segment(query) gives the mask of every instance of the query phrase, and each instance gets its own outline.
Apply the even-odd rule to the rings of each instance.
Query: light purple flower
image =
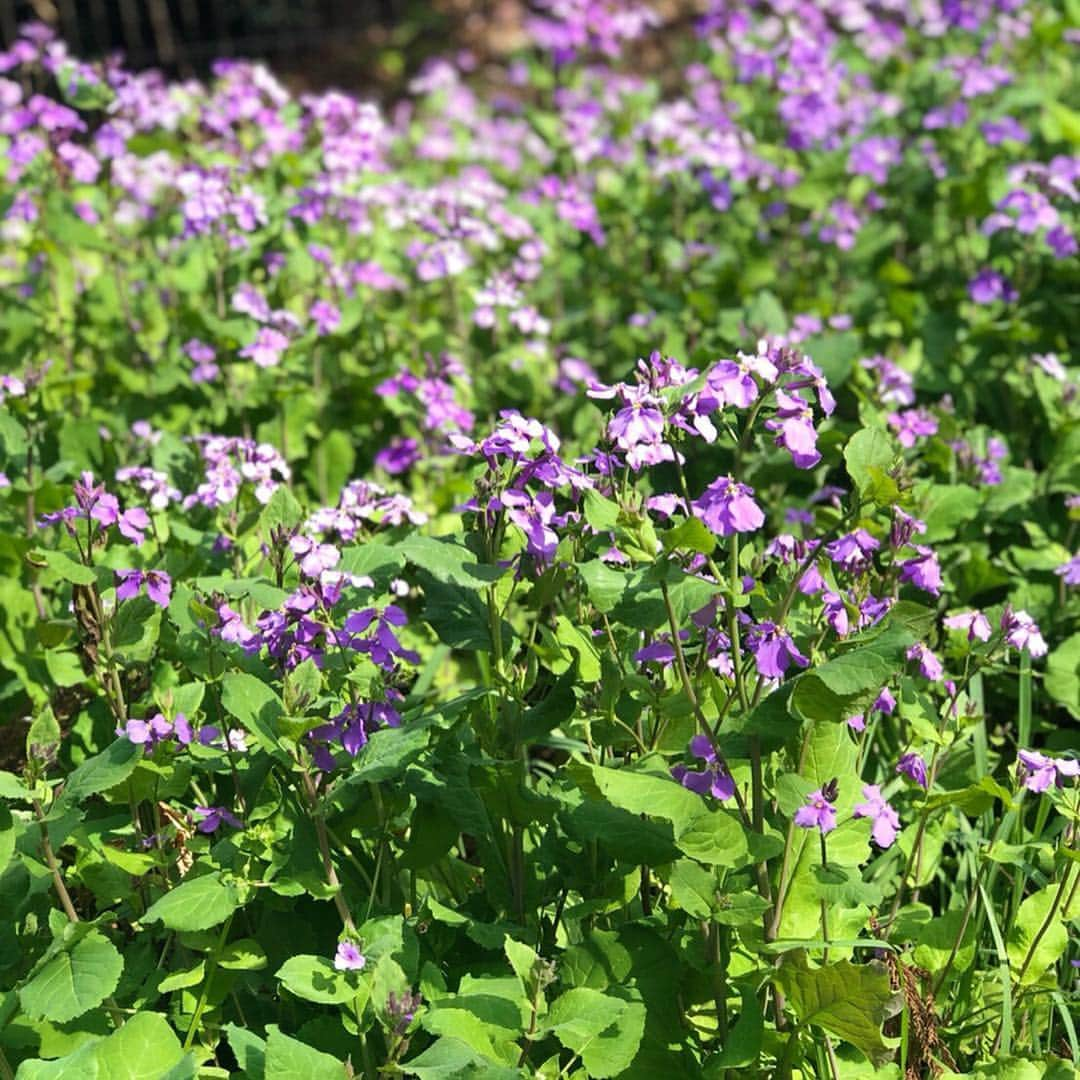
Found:
[[[992,633],[992,628],[988,619],[981,611],[973,610],[946,617],[943,621],[943,625],[948,629],[965,631],[969,641],[979,640],[984,642],[988,641]]]
[[[928,772],[925,760],[919,755],[913,752],[903,754],[896,766],[895,772],[908,776],[914,782],[924,789],[928,789]]]
[[[261,327],[258,332],[254,341],[239,351],[239,355],[253,360],[256,365],[263,368],[275,367],[280,363],[282,355],[288,346],[288,338],[281,332],[270,327]]]
[[[841,569],[853,574],[862,574],[872,566],[872,553],[880,548],[880,542],[861,527],[827,544],[825,550],[831,560]]]
[[[819,828],[822,834],[826,834],[836,828],[836,810],[823,791],[819,789],[807,795],[807,803],[795,812],[793,819],[795,825],[808,829]]]
[[[747,635],[746,642],[747,648],[753,652],[757,668],[762,677],[781,679],[792,663],[805,668],[810,662],[799,650],[786,630],[769,621],[764,621],[751,628]]]
[[[1076,553],[1070,560],[1056,568],[1054,572],[1063,579],[1064,584],[1068,586],[1080,586],[1080,553]]]
[[[882,849],[888,848],[895,840],[899,827],[899,816],[884,798],[878,785],[864,784],[862,790],[865,802],[856,804],[853,809],[853,817],[858,818],[872,818],[872,839]]]
[[[715,748],[707,735],[699,734],[690,741],[690,752],[704,763],[704,767],[697,771],[689,770],[684,764],[678,764],[671,768],[671,776],[685,787],[702,795],[711,795],[715,798],[722,801],[732,797],[735,791],[734,781],[718,760]]]
[[[1006,607],[1001,620],[1001,626],[1005,636],[1005,644],[1026,651],[1034,658],[1046,655],[1048,647],[1037,625],[1027,612]]]
[[[334,960],[334,968],[340,971],[362,970],[366,964],[366,960],[355,943],[348,941],[341,941],[338,945]]]
[[[1037,793],[1043,793],[1052,785],[1063,787],[1065,781],[1080,776],[1080,761],[1069,758],[1052,758],[1035,751],[1022,749],[1018,753],[1017,773],[1019,779],[1028,790]]]
[[[763,513],[753,497],[753,489],[746,485],[735,481],[729,476],[721,476],[709,485],[693,505],[698,517],[716,534],[726,537],[738,532],[751,532],[761,527],[765,519]]]
[[[196,806],[193,811],[194,815],[200,819],[197,827],[198,831],[207,834],[212,834],[224,823],[235,829],[244,829],[243,822],[234,815],[226,807]]]
[[[520,490],[511,489],[501,494],[501,502],[505,509],[507,518],[525,533],[527,553],[546,563],[554,557],[558,544],[558,536],[551,526],[556,522],[552,492],[543,491],[534,496]]]
[[[172,581],[170,575],[163,571],[157,570],[143,571],[136,569],[124,569],[116,571],[118,581],[116,589],[117,601],[135,598],[144,586],[149,599],[162,608],[168,608],[171,599]]]
[[[906,658],[919,664],[920,672],[924,677],[932,681],[940,681],[944,674],[944,669],[939,659],[924,643],[916,642],[906,651]]]
[[[935,596],[940,594],[942,581],[940,567],[936,553],[931,548],[916,544],[917,557],[909,559],[900,564],[900,582],[910,584]]]
[[[973,301],[980,304],[988,304],[999,300],[1007,302],[1013,302],[1018,298],[1018,294],[1008,279],[999,273],[988,268],[984,268],[968,283],[968,292]]]

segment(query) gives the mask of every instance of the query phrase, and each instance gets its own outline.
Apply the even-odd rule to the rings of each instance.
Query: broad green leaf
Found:
[[[106,791],[127,780],[135,770],[142,757],[142,747],[122,737],[115,740],[102,752],[86,760],[70,774],[64,789],[64,797],[67,802],[76,804],[92,795]]]
[[[336,1058],[313,1048],[307,1044],[282,1033],[276,1024],[267,1026],[268,1036],[266,1041],[264,1075],[265,1080],[344,1080],[346,1073],[344,1064]]]
[[[960,526],[976,516],[983,498],[980,489],[965,485],[928,484],[916,488],[916,499],[920,508],[918,516],[926,522],[927,530],[920,538],[922,542],[930,544],[953,538]]]
[[[406,1074],[422,1080],[473,1080],[482,1076],[487,1080],[520,1080],[520,1069],[498,1065],[482,1055],[462,1040],[452,1037],[444,1037],[438,1039],[418,1056],[405,1063]]]
[[[761,1051],[764,1033],[764,1018],[758,998],[756,985],[743,983],[739,985],[741,1003],[740,1014],[728,1034],[719,1053],[705,1061],[704,1074],[707,1080],[720,1076],[722,1070],[754,1065]]]
[[[793,709],[805,719],[839,722],[871,704],[883,686],[903,669],[906,650],[915,639],[913,634],[903,626],[891,625],[866,645],[858,646],[806,672],[796,680],[790,701]]]
[[[266,966],[267,958],[263,948],[256,940],[249,938],[244,938],[230,943],[222,951],[218,958],[218,965],[225,969],[232,970],[251,971],[260,970]]]
[[[233,913],[240,904],[235,886],[224,881],[218,871],[197,878],[189,878],[157,900],[146,912],[142,921],[147,922],[161,921],[168,929],[183,931],[201,931],[219,925]]]
[[[162,979],[157,988],[160,993],[166,993],[200,984],[203,980],[205,973],[205,960],[200,960],[195,966],[189,969],[174,972]]]
[[[309,955],[298,955],[290,958],[275,975],[289,991],[297,997],[320,1004],[344,1004],[356,996],[357,990],[344,973],[335,969],[331,961],[324,957]]]
[[[849,475],[852,479],[858,492],[865,501],[877,501],[876,496],[880,494],[880,482],[882,475],[887,473],[898,456],[894,442],[885,431],[877,428],[864,428],[853,435],[844,450],[844,460]]]
[[[28,1015],[60,1023],[70,1021],[101,1004],[117,987],[124,966],[122,957],[111,941],[98,931],[92,930],[69,948],[56,953],[42,965],[19,991],[19,1000]]]
[[[1068,946],[1069,935],[1061,914],[1058,883],[1053,883],[1028,896],[1021,904],[1006,943],[1008,956],[1014,979],[1024,986],[1038,982],[1050,967],[1058,961]]]
[[[1048,657],[1043,685],[1050,696],[1067,710],[1076,719],[1080,720],[1080,631],[1067,638],[1055,647]]]
[[[616,1076],[630,1065],[640,1046],[645,1025],[646,1009],[640,1002],[623,1000],[586,987],[577,987],[567,991],[551,1004],[544,1026],[566,1047],[579,1055],[589,1075],[599,1079]]]
[[[694,918],[703,919],[709,918],[718,903],[715,875],[689,859],[680,859],[671,867],[667,880],[674,905],[684,910]]]
[[[192,1069],[186,1075],[194,1077],[195,1067],[190,1058],[186,1059],[179,1040],[165,1018],[160,1013],[140,1012],[127,1019],[124,1025],[106,1037],[88,1042],[72,1054],[54,1061],[29,1060],[22,1063],[17,1071],[19,1080],[158,1080],[174,1076],[173,1071],[187,1059]]]
[[[480,563],[475,554],[453,537],[432,537],[414,533],[395,546],[408,561],[424,571],[444,585],[474,590],[482,589],[502,577],[505,572],[503,568]]]
[[[789,1006],[802,1023],[816,1025],[854,1045],[876,1064],[883,1064],[893,1050],[882,1034],[882,1024],[897,1008],[886,967],[878,962],[857,965],[845,960],[810,969],[803,953],[788,953],[775,977],[776,984],[784,991]]]
[[[277,746],[276,724],[284,713],[283,703],[271,687],[253,675],[243,672],[229,672],[222,679],[222,707],[248,731],[252,733],[265,750],[273,751]]]
[[[73,584],[84,586],[90,586],[96,584],[96,575],[93,569],[76,562],[63,552],[55,550],[46,550],[39,553],[51,570],[63,579]]]

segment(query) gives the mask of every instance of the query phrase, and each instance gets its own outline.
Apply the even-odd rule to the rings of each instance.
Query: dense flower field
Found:
[[[0,356],[0,1077],[511,1078],[1074,1076],[1080,1019],[1080,378],[1069,360],[1079,341],[1080,8],[1074,0],[712,0],[675,25],[633,0],[546,0],[536,5],[531,51],[498,70],[478,70],[467,55],[427,66],[407,99],[386,112],[342,92],[292,95],[262,66],[223,60],[206,86],[80,61],[34,24],[0,60]]]

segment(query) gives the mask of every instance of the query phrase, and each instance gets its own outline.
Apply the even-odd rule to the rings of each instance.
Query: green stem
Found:
[[[210,955],[208,970],[200,992],[199,998],[183,1044],[184,1051],[189,1050],[193,1044],[200,1020],[205,1010],[218,964],[218,959],[226,943],[232,922],[232,914],[226,920],[216,943]]]

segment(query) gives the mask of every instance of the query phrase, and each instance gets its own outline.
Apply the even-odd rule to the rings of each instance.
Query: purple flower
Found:
[[[341,322],[341,313],[335,305],[321,299],[316,301],[310,306],[309,315],[316,327],[317,333],[324,336],[334,332],[339,326]]]
[[[888,848],[895,840],[899,827],[899,816],[884,798],[878,785],[864,784],[862,790],[865,801],[854,806],[853,811],[854,818],[872,818],[872,839],[882,849]]]
[[[919,438],[937,434],[939,427],[936,417],[925,408],[913,408],[898,412],[892,412],[887,418],[889,425],[897,434],[898,441],[906,448],[913,448]]]
[[[936,553],[928,547],[915,545],[918,556],[905,561],[900,566],[900,583],[909,583],[935,596],[939,595],[942,581],[940,567]]]
[[[141,545],[144,539],[144,530],[150,527],[150,519],[145,510],[139,507],[134,507],[115,517],[115,524],[122,535],[137,546]]]
[[[324,571],[333,569],[341,558],[339,549],[329,544],[318,543],[303,535],[297,535],[290,539],[289,546],[299,565],[300,570],[305,576],[318,578]]]
[[[1056,568],[1054,572],[1063,579],[1064,584],[1071,586],[1080,586],[1080,553],[1076,553],[1070,560]]]
[[[987,304],[1000,300],[1008,302],[1016,301],[1018,294],[1007,278],[993,270],[986,268],[978,273],[968,284],[968,292],[973,301],[980,304]]]
[[[825,620],[838,636],[846,636],[850,630],[848,611],[843,598],[840,594],[826,590],[823,594],[822,598]]]
[[[690,753],[705,763],[700,771],[692,771],[682,764],[675,765],[671,770],[671,775],[683,786],[702,795],[711,795],[715,798],[722,801],[732,797],[735,791],[734,781],[719,761],[714,747],[707,735],[697,735],[690,742]]]
[[[991,625],[985,614],[977,610],[969,611],[946,617],[943,621],[943,625],[948,629],[965,631],[969,641],[979,640],[984,642],[988,641],[992,633]]]
[[[905,775],[924,789],[928,789],[928,774],[926,762],[921,756],[912,752],[903,754],[895,768],[896,773]]]
[[[418,441],[410,437],[396,435],[390,438],[390,443],[375,454],[374,464],[391,475],[399,475],[405,472],[415,464],[422,457]]]
[[[658,662],[668,666],[675,658],[675,650],[670,641],[662,640],[657,640],[637,651],[634,656],[635,663]]]
[[[239,355],[253,360],[256,365],[263,368],[276,367],[281,361],[281,356],[289,345],[288,338],[278,330],[268,327],[261,327],[258,332],[254,341],[239,351]]]
[[[212,834],[224,823],[235,829],[244,829],[243,822],[233,814],[225,807],[196,806],[193,812],[200,820],[197,826],[198,831],[207,834]]]
[[[1042,657],[1048,652],[1048,647],[1037,625],[1027,612],[1006,607],[1001,620],[1001,627],[1005,636],[1005,644],[1026,651],[1034,658]]]
[[[817,433],[814,427],[812,410],[803,400],[782,390],[777,390],[776,399],[778,407],[776,416],[765,423],[766,429],[777,433],[774,441],[777,446],[787,450],[791,455],[794,465],[801,469],[812,469],[822,458],[816,447]]]
[[[757,668],[762,677],[781,679],[792,663],[805,668],[810,661],[798,650],[791,637],[784,629],[769,621],[764,621],[751,628],[747,635],[746,646],[753,652]]]
[[[355,943],[348,941],[341,941],[338,945],[334,960],[334,968],[340,971],[362,970],[366,964],[366,960]]]
[[[836,828],[836,810],[822,789],[818,789],[807,796],[806,804],[795,812],[793,820],[797,826],[808,829],[819,828],[822,834],[826,834]]]
[[[118,582],[116,589],[117,601],[135,598],[145,584],[148,598],[162,608],[167,608],[170,604],[172,585],[171,577],[166,572],[157,570],[143,571],[135,569],[116,570]]]
[[[861,574],[870,568],[872,561],[872,553],[880,548],[880,542],[863,529],[859,528],[828,544],[825,549],[830,559],[841,569],[853,574]]]
[[[1018,753],[1017,774],[1019,779],[1028,790],[1037,793],[1045,792],[1053,784],[1060,788],[1067,779],[1074,779],[1080,775],[1080,761],[1068,758],[1052,758],[1035,751],[1021,749]]]
[[[698,517],[714,532],[721,536],[728,536],[738,532],[752,532],[764,524],[764,514],[753,498],[753,489],[746,485],[735,481],[729,476],[721,476],[709,485],[693,505]]]
[[[553,496],[550,492],[543,491],[534,496],[520,490],[510,489],[502,494],[501,502],[506,510],[507,518],[525,533],[527,553],[544,562],[550,561],[554,557],[558,544],[558,537],[551,525],[556,521]]]
[[[906,658],[919,664],[920,672],[924,677],[932,681],[940,681],[944,674],[944,669],[939,659],[924,643],[916,642],[906,651]]]

